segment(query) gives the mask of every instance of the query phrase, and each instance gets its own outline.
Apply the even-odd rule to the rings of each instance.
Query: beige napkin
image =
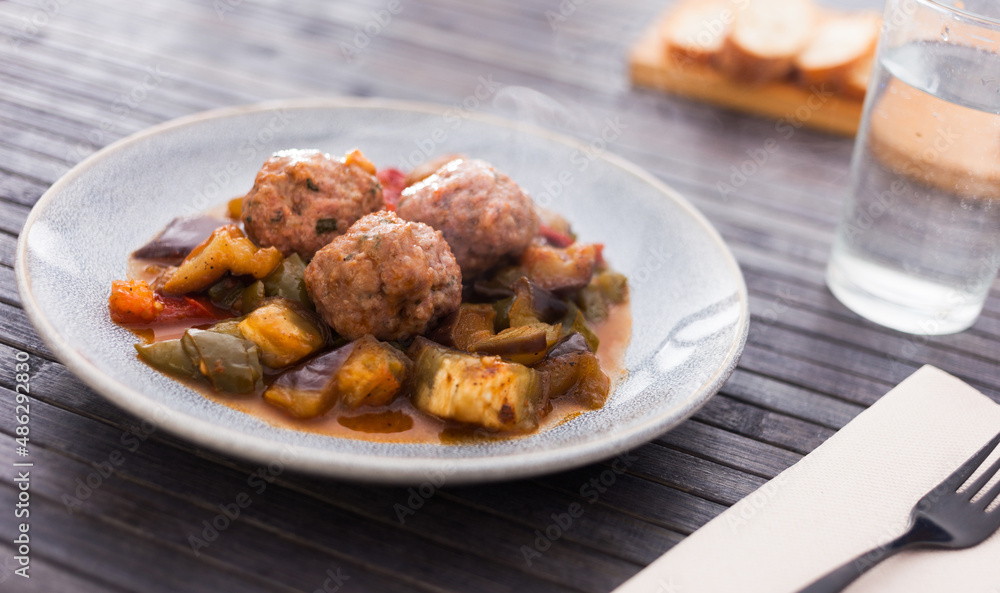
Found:
[[[913,374],[806,457],[694,533],[622,586],[615,593],[781,593],[795,591],[844,562],[905,532],[911,508],[922,496],[950,474],[1000,430],[1000,407],[955,377],[927,365]],[[975,548],[958,551],[906,551],[881,563],[849,587],[848,593],[915,593],[919,592],[1000,593],[1000,532]]]

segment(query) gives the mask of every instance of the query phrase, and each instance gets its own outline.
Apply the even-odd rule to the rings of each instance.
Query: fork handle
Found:
[[[836,593],[842,591],[851,583],[878,563],[906,548],[919,543],[922,539],[915,538],[916,530],[912,529],[906,533],[892,541],[872,549],[845,563],[801,590],[797,593]]]

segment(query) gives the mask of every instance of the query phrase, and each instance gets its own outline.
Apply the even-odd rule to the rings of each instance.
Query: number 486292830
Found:
[[[17,448],[17,453],[22,456],[27,456],[27,446],[28,442],[30,413],[29,403],[30,383],[30,372],[29,355],[25,352],[18,352],[15,357],[15,387],[16,399],[15,418],[17,425],[15,429]]]

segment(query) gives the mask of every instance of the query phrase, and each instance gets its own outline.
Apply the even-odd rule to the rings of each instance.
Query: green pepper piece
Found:
[[[266,296],[265,287],[263,281],[257,281],[246,287],[242,293],[242,310],[244,314],[248,314],[258,307],[260,303]]]
[[[207,294],[212,303],[222,308],[231,309],[242,293],[244,289],[244,285],[233,277],[228,275],[214,284],[207,290]]]
[[[509,297],[494,303],[494,307],[496,310],[496,314],[494,328],[496,332],[499,332],[510,327],[510,309],[514,301],[514,297]]]
[[[577,301],[579,307],[583,312],[587,320],[597,323],[605,320],[609,313],[607,300],[600,289],[593,284],[590,284],[579,291]]]
[[[591,351],[596,353],[600,344],[600,340],[582,313],[577,307],[573,306],[572,309],[562,321],[562,335],[567,336],[577,332],[582,335]]]
[[[262,373],[259,350],[253,343],[236,336],[218,332],[189,329],[181,339],[181,344],[201,373],[208,378],[216,389],[230,393],[250,393],[262,387]]]
[[[144,344],[134,344],[140,358],[150,366],[167,374],[187,378],[202,378],[201,374],[182,346],[180,338]]]
[[[241,332],[239,326],[240,322],[245,318],[239,317],[220,321],[208,328],[206,331],[225,334],[241,338],[244,337]]]
[[[608,270],[596,275],[591,283],[597,288],[608,303],[619,304],[625,300],[628,292],[627,279],[624,275]]]
[[[277,296],[287,298],[298,302],[308,307],[312,307],[312,303],[304,282],[305,263],[296,252],[284,259],[263,281],[266,296],[271,297]]]

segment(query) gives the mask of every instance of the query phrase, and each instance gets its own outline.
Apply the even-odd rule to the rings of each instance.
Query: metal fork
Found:
[[[959,493],[959,489],[985,461],[1000,442],[1000,433],[947,478],[923,497],[911,511],[909,529],[905,534],[890,542],[877,547],[842,565],[803,589],[798,593],[834,593],[842,590],[877,563],[903,550],[921,546],[955,549],[972,547],[982,542],[1000,527],[1000,508],[987,510],[1000,493],[1000,482],[996,483],[976,501],[971,500],[983,489],[1000,470],[1000,458],[995,462],[965,490]]]

